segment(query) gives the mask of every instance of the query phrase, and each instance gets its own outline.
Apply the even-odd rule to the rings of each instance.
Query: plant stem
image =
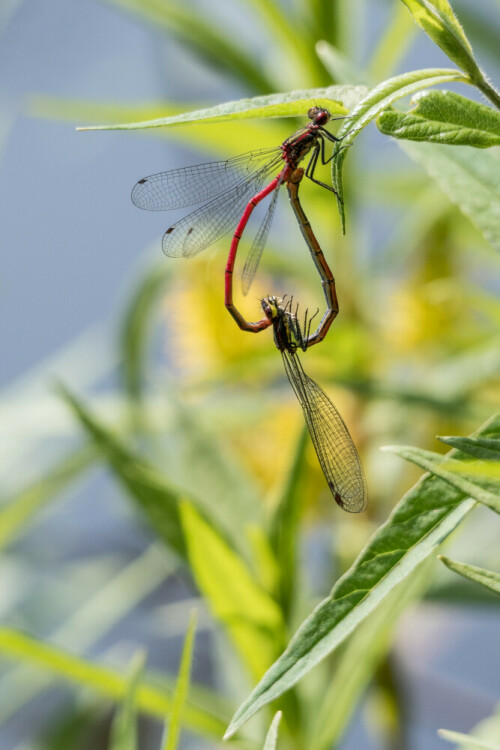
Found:
[[[500,110],[500,93],[484,78],[482,78],[477,81],[474,81],[475,84],[488,99]]]

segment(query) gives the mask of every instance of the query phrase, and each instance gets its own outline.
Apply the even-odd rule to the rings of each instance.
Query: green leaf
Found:
[[[194,609],[191,613],[183,648],[178,676],[173,698],[173,703],[169,721],[165,726],[162,750],[177,750],[180,732],[181,718],[181,714],[187,698],[189,687],[197,618],[197,613]]]
[[[385,524],[378,529],[353,565],[335,585],[329,597],[319,604],[298,630],[286,650],[271,667],[249,697],[237,711],[225,735],[229,737],[259,709],[288,690],[350,635],[386,597],[398,583],[407,578],[433,551],[462,520],[475,504],[463,492],[434,477],[424,477],[398,504]],[[487,422],[477,434],[500,435],[500,415]]]
[[[263,750],[276,750],[278,735],[278,730],[279,726],[282,716],[282,712],[278,711],[275,715],[271,724],[264,743]]]
[[[487,80],[474,59],[472,48],[448,1],[449,0],[401,0],[408,8],[419,25],[430,37],[462,70],[466,72],[474,84],[499,107],[500,103],[500,96]]]
[[[447,0],[402,0],[409,10],[418,24],[445,53],[463,70],[474,78],[478,73],[479,69],[473,57],[472,47],[468,41],[463,30]]]
[[[495,592],[500,595],[500,574],[475,566],[451,560],[444,556],[440,555],[439,559],[452,571]]]
[[[179,517],[178,504],[181,494],[179,489],[171,485],[150,465],[144,460],[135,455],[118,440],[113,434],[97,421],[81,402],[66,389],[61,387],[61,394],[76,416],[84,429],[93,440],[104,458],[108,461],[116,476],[148,517],[153,527],[160,537],[174,550],[184,558],[186,553],[182,530]]]
[[[144,379],[145,360],[151,333],[150,328],[152,323],[153,311],[172,273],[172,265],[162,262],[147,271],[135,288],[130,300],[127,305],[122,319],[120,336],[123,361],[121,372],[125,388],[132,400],[141,399]]]
[[[266,591],[261,588],[243,562],[208,523],[202,519],[191,504],[184,501],[181,505],[181,516],[191,569],[197,584],[207,601],[216,619],[224,625],[254,678],[259,678],[275,656],[283,637],[283,623],[279,608]]]
[[[200,123],[217,123],[242,119],[299,116],[304,117],[312,106],[322,106],[328,108],[332,115],[346,115],[351,108],[355,106],[366,93],[366,87],[348,85],[346,86],[332,86],[325,88],[301,90],[284,93],[237,100],[215,106],[181,114],[142,122],[100,126],[81,127],[77,130],[143,129]]]
[[[500,159],[495,151],[481,151],[465,147],[452,147],[435,144],[419,144],[399,141],[399,145],[415,161],[420,163],[443,191],[477,227],[486,239],[496,250],[500,251]]]
[[[301,476],[304,470],[307,447],[309,443],[307,430],[305,426],[301,431],[293,458],[288,470],[281,496],[272,519],[270,529],[270,539],[275,555],[280,573],[278,591],[278,596],[284,615],[288,619],[293,610],[297,572],[297,546],[299,534],[300,508],[302,495]]]
[[[272,81],[262,72],[263,68],[259,60],[243,52],[239,37],[234,44],[233,37],[221,31],[218,25],[205,18],[200,8],[190,9],[189,5],[180,3],[174,0],[103,0],[110,5],[134,14],[151,24],[155,30],[159,29],[167,33],[169,39],[172,34],[196,55],[215,67],[221,68],[246,86],[252,86],[255,91],[272,91]]]
[[[373,676],[377,667],[391,649],[393,632],[401,615],[418,597],[422,596],[432,579],[429,573],[434,560],[430,557],[420,566],[402,583],[395,588],[383,603],[353,634],[346,644],[335,663],[333,674],[329,680],[327,688],[320,696],[321,702],[317,707],[312,724],[312,734],[307,745],[316,750],[329,750],[340,745],[343,734],[346,729],[362,695]]]
[[[438,729],[438,735],[448,742],[458,743],[459,747],[459,750],[500,750],[500,742],[495,742],[479,739],[470,735],[443,729]]]
[[[448,436],[437,436],[440,441],[476,458],[482,460],[500,460],[500,439],[477,438]]]
[[[486,148],[500,144],[500,113],[488,107],[451,92],[433,91],[418,96],[417,106],[408,113],[393,111],[383,112],[377,120],[377,125],[382,133],[396,138],[417,141],[426,141],[451,145],[464,145],[479,148]]]
[[[383,450],[394,453],[453,485],[457,489],[500,514],[500,482],[493,482],[485,480],[478,476],[467,473],[467,466],[461,461],[429,451],[409,446],[385,446]]]
[[[342,174],[342,166],[348,150],[355,138],[361,131],[367,125],[395,101],[408,95],[412,95],[427,87],[452,81],[469,82],[459,71],[443,69],[426,69],[403,74],[387,80],[368,93],[366,97],[358,104],[341,126],[337,135],[341,140],[335,144],[332,162],[332,175],[333,185],[337,193],[337,199],[341,216],[343,229],[345,232],[345,219],[343,199]]]
[[[117,712],[112,725],[109,750],[136,750],[137,746],[137,732],[136,701],[138,688],[143,674],[146,655],[144,651],[139,651],[134,656],[129,669],[130,674],[126,691],[123,701]]]
[[[81,653],[91,648],[117,625],[117,623],[155,590],[169,575],[173,575],[180,564],[179,560],[173,556],[167,556],[163,547],[157,544],[150,546],[145,552],[123,568],[106,582],[51,633],[51,638],[59,648],[76,648]],[[51,682],[51,675],[40,671],[34,672],[27,664],[20,664],[2,677],[3,699],[0,704],[0,726],[38,694],[49,687]]]
[[[44,669],[75,684],[81,688],[89,688],[98,694],[112,700],[123,700],[128,688],[128,679],[110,668],[101,666],[72,655],[49,644],[39,641],[13,629],[0,627],[0,651],[8,658],[24,661]],[[210,713],[189,700],[182,713],[182,725],[198,733],[219,740],[224,728],[223,719],[214,713]],[[137,708],[154,717],[164,720],[165,715],[171,711],[172,705],[171,692],[149,683],[147,679],[137,689]]]
[[[42,478],[38,479],[35,483],[4,503],[0,512],[0,549],[13,541],[34,518],[36,513],[39,509],[55,499],[58,494],[62,491],[83,471],[90,466],[95,457],[95,450],[90,445],[79,449],[72,455],[61,462],[57,467],[52,469]]]

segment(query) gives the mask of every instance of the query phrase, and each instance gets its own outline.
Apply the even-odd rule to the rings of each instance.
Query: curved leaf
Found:
[[[387,596],[395,586],[415,570],[462,520],[475,504],[466,493],[436,478],[427,475],[400,501],[387,521],[373,536],[353,565],[335,585],[329,597],[319,604],[298,630],[286,650],[267,672],[249,697],[237,711],[224,737],[229,737],[259,709],[288,690],[350,635]],[[500,434],[500,414],[484,425],[477,434],[495,437]]]
[[[276,750],[277,741],[278,737],[278,730],[279,726],[282,716],[282,712],[278,711],[275,715],[272,722],[266,737],[264,745],[263,750]]]
[[[383,112],[377,120],[377,125],[381,132],[396,138],[417,141],[426,141],[452,145],[465,145],[480,148],[486,148],[500,144],[500,113],[488,107],[451,92],[433,91],[421,95],[415,108],[407,113],[392,111]]]
[[[290,92],[237,100],[215,106],[181,114],[147,121],[112,125],[81,127],[77,130],[141,129],[145,128],[168,127],[184,124],[225,122],[230,120],[256,118],[300,116],[304,117],[310,107],[321,106],[328,108],[332,115],[345,115],[365,96],[367,89],[363,86],[342,85],[316,89],[299,90]]]
[[[403,74],[387,80],[371,91],[355,108],[341,126],[337,135],[342,140],[336,143],[334,149],[334,157],[332,161],[332,175],[333,185],[337,193],[337,200],[342,221],[343,230],[345,231],[345,216],[344,212],[342,180],[342,167],[347,151],[354,139],[361,131],[367,125],[395,101],[406,96],[411,95],[427,87],[451,81],[469,82],[459,71],[444,69],[426,69]]]
[[[429,451],[409,446],[385,446],[383,450],[391,452],[415,464],[438,477],[452,484],[455,488],[472,497],[496,512],[500,514],[500,482],[486,480],[479,475],[467,472],[467,462],[458,460]]]
[[[481,585],[491,590],[500,595],[500,574],[475,566],[451,560],[445,556],[440,555],[439,558],[449,569],[465,578]]]

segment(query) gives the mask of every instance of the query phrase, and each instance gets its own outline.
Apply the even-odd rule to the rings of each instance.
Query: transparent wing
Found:
[[[265,244],[266,244],[276,207],[279,190],[279,185],[275,190],[268,209],[254,240],[245,263],[242,275],[242,290],[244,295],[247,295],[253,282],[262,254]]]
[[[269,174],[276,168],[276,162],[267,165],[229,192],[218,196],[171,226],[163,236],[162,247],[165,254],[170,257],[192,257],[215,242],[221,237],[235,227],[247,203],[256,193],[260,191],[269,178]]]
[[[224,161],[200,164],[162,172],[143,178],[134,186],[131,196],[132,202],[139,208],[152,211],[176,209],[198,204],[229,191],[247,181],[254,173],[259,171],[267,164],[281,160],[281,149],[271,148],[248,152]]]
[[[325,477],[335,500],[340,507],[349,512],[360,512],[366,507],[367,497],[366,483],[359,456],[344,421],[324,391],[310,378],[305,374],[298,356],[293,352],[281,351],[287,376],[302,407],[307,426]]]

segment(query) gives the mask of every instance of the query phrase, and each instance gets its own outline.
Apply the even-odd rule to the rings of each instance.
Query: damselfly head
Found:
[[[331,115],[327,109],[315,106],[309,109],[308,114],[309,119],[313,120],[314,123],[318,125],[324,125],[330,121]]]
[[[261,301],[262,308],[268,320],[272,321],[277,317],[282,306],[282,299],[275,296],[271,296],[263,299]]]

